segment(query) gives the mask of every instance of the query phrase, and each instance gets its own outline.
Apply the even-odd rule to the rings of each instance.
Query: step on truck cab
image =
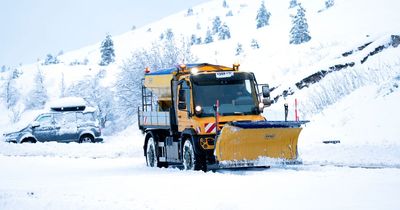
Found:
[[[297,161],[297,142],[302,126],[307,121],[267,121],[262,115],[262,110],[271,103],[268,86],[263,84],[261,92],[253,73],[239,71],[239,65],[234,65],[230,67],[205,63],[200,64],[189,64],[151,72],[146,68],[142,86],[142,106],[138,108],[138,127],[144,134],[144,153],[148,167],[158,167],[175,165],[192,170],[206,170],[218,168],[267,166],[270,160],[289,161]]]

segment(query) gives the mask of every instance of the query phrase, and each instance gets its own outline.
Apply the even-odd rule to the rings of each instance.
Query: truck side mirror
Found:
[[[270,96],[270,90],[269,85],[263,85],[262,88],[262,93],[264,98],[269,98]]]
[[[261,101],[263,101],[264,107],[268,107],[271,106],[271,105],[273,101],[272,100],[268,98],[265,98]]]

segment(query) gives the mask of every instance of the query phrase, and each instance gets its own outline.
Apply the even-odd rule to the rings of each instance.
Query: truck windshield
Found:
[[[192,76],[193,88],[194,105],[202,107],[202,111],[199,117],[215,116],[215,112],[213,106],[219,99],[219,113],[224,116],[229,115],[241,115],[258,114],[258,109],[256,92],[253,77],[247,73],[235,73],[234,75],[227,77],[219,78],[214,74],[207,74]]]

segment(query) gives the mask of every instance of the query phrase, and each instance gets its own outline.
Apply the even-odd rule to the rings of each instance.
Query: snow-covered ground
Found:
[[[397,209],[400,203],[398,196],[400,169],[372,169],[307,166],[291,168],[277,168],[265,170],[250,170],[238,171],[226,170],[208,173],[188,171],[181,171],[177,169],[154,169],[146,168],[143,160],[134,157],[126,158],[78,158],[30,157],[14,157],[0,156],[0,163],[2,167],[2,173],[0,181],[0,209],[8,210],[31,209],[184,209],[360,209]]]
[[[291,209],[398,209],[400,202],[397,198],[400,185],[400,172],[397,147],[375,152],[374,145],[360,146],[343,143],[334,145],[326,145],[319,142],[310,143],[305,137],[309,131],[307,127],[300,141],[300,151],[305,165],[284,166],[275,166],[269,169],[219,170],[213,172],[185,171],[175,168],[147,168],[142,150],[143,136],[133,127],[118,135],[106,138],[106,142],[93,144],[61,143],[12,144],[0,142],[0,209],[114,209]],[[390,154],[382,157],[386,150]]]
[[[293,166],[278,166],[268,169],[226,170],[218,170],[214,172],[184,171],[174,168],[147,168],[142,151],[142,135],[131,129],[118,136],[109,138],[107,142],[92,144],[61,143],[13,144],[0,143],[0,209],[8,210],[25,209],[293,209],[398,209],[399,202],[397,195],[400,184],[400,168],[385,168],[373,169],[330,166],[320,166],[321,160],[317,156],[327,150],[319,151],[309,150],[303,154],[306,164]],[[337,153],[327,159],[342,155],[339,149],[335,149]],[[341,145],[322,145],[331,149]]]
[[[383,91],[379,92],[380,88],[375,85],[371,85],[357,90],[350,94],[334,105],[329,107],[319,114],[310,119],[312,121],[304,128],[299,141],[299,145],[301,156],[305,162],[314,163],[321,163],[333,164],[377,166],[400,167],[400,129],[396,125],[398,120],[396,116],[400,116],[399,102],[400,98],[400,91],[390,92]],[[340,140],[341,144],[324,144],[321,142],[329,140]],[[377,107],[382,107],[382,109],[375,110]]]

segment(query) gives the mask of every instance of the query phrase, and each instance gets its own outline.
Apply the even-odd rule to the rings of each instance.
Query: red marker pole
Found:
[[[216,135],[220,134],[219,133],[219,125],[218,127],[219,123],[219,100],[217,100],[216,103]]]

